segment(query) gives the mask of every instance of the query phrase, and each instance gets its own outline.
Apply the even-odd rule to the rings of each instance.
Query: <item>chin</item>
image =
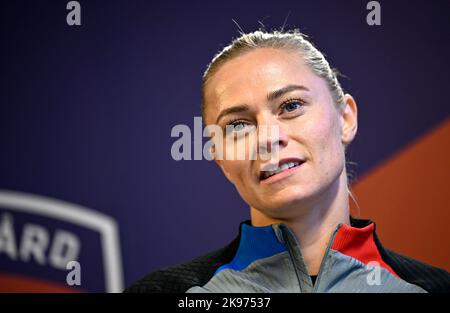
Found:
[[[315,193],[308,190],[308,189],[297,186],[294,186],[278,192],[272,195],[263,198],[258,201],[263,204],[260,206],[265,209],[261,211],[270,212],[274,214],[279,213],[283,213],[283,215],[294,209],[296,210],[300,207],[304,206],[313,197]]]

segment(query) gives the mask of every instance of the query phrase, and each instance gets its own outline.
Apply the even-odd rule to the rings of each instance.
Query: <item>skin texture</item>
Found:
[[[299,168],[293,171],[291,175],[270,183],[260,181],[260,168],[274,160],[252,160],[248,157],[244,160],[216,159],[216,162],[250,208],[253,226],[263,226],[275,223],[285,223],[293,230],[311,275],[317,274],[324,253],[332,232],[338,223],[349,223],[349,203],[345,165],[345,148],[353,139],[357,131],[357,108],[354,99],[348,93],[344,97],[344,103],[341,107],[336,106],[325,80],[314,73],[304,62],[300,53],[270,48],[258,48],[226,62],[210,78],[205,87],[205,121],[207,125],[217,124],[222,128],[232,123],[242,129],[248,129],[253,126],[257,128],[274,126],[279,128],[279,138],[256,138],[258,145],[266,145],[278,148],[280,160],[286,158],[297,158],[306,161]],[[289,85],[302,85],[308,90],[293,90],[271,101],[267,100],[267,94]],[[218,116],[223,110],[238,105],[245,105],[247,110],[223,116],[217,121]],[[225,151],[230,144],[248,146],[248,141],[237,139],[224,146]]]

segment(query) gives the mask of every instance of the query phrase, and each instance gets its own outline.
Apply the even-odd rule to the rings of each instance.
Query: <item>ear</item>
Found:
[[[215,147],[214,145],[211,145],[210,150],[210,154],[218,166],[219,166],[226,177],[232,184],[234,184],[228,171],[226,170],[222,159],[218,159],[216,154]]]
[[[351,143],[356,135],[357,131],[358,122],[357,121],[357,106],[355,101],[353,97],[349,94],[345,94],[343,100],[343,106],[340,111],[341,131],[341,139],[342,143],[346,146]]]

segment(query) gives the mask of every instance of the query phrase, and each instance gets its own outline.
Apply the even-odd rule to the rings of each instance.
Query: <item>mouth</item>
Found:
[[[279,176],[283,176],[279,174],[281,174],[286,172],[290,172],[295,168],[301,166],[305,161],[300,159],[294,158],[290,158],[286,159],[283,159],[279,161],[278,165],[274,164],[269,164],[263,167],[260,173],[260,180],[263,181],[267,180],[272,177]],[[265,170],[269,168],[271,169],[269,170]]]

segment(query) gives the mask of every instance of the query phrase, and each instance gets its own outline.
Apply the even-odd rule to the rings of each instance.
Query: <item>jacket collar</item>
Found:
[[[286,224],[276,224],[260,227],[252,226],[250,220],[246,220],[240,224],[239,239],[239,245],[233,259],[230,263],[223,265],[217,269],[216,273],[226,268],[237,270],[242,270],[255,261],[272,256],[289,250],[288,244],[297,242],[293,233]],[[357,219],[350,217],[350,225],[342,224],[338,224],[330,239],[329,248],[333,250],[351,257],[367,265],[377,265],[387,269],[388,271],[397,276],[393,269],[382,259],[383,249],[376,236],[375,229],[375,223],[370,220],[362,219]],[[285,237],[290,237],[290,241]]]

